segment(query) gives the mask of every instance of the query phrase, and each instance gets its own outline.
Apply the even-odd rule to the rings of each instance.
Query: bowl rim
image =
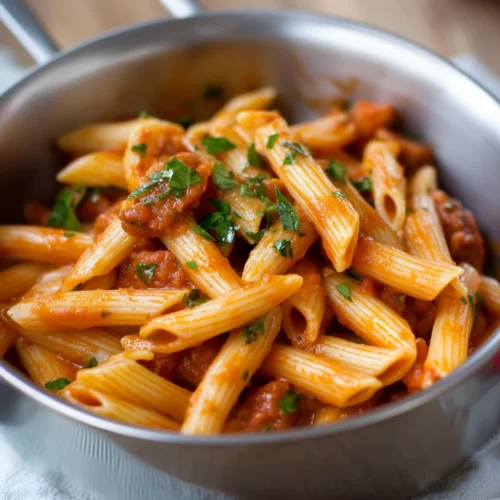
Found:
[[[125,424],[95,415],[72,405],[35,385],[30,379],[4,360],[0,358],[0,379],[42,405],[72,419],[110,433],[148,441],[196,446],[209,446],[268,445],[274,443],[294,442],[306,439],[319,439],[327,435],[343,434],[387,420],[421,407],[456,387],[464,380],[487,364],[500,350],[500,329],[498,327],[478,350],[451,374],[424,391],[389,404],[373,409],[366,413],[330,425],[301,427],[273,433],[226,434],[209,436],[193,436]],[[381,37],[451,71],[463,81],[472,82],[480,93],[487,96],[500,113],[500,101],[480,83],[443,57],[419,44],[399,35],[372,25],[333,15],[313,13],[301,10],[256,9],[204,12],[192,17],[177,19],[157,19],[114,29],[56,54],[50,61],[31,70],[0,96],[0,106],[4,104],[14,93],[53,66],[64,63],[65,59],[112,39],[116,39],[162,25],[187,24],[213,19],[235,18],[242,17],[249,21],[257,22],[264,17],[293,18],[300,22],[326,23],[330,25],[362,32],[373,37]]]

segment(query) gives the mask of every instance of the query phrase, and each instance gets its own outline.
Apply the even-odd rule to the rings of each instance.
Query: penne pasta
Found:
[[[361,276],[367,276],[398,290],[413,297],[425,300],[434,300],[437,296],[452,280],[461,275],[463,271],[460,267],[422,259],[414,256],[390,246],[381,244],[361,235],[357,246],[352,265]]]
[[[294,144],[291,136],[283,120],[277,120],[259,129],[255,140],[258,151],[268,159],[275,173],[284,183],[287,189],[314,225],[321,237],[326,253],[336,269],[341,272],[350,266],[357,241],[359,226],[359,215],[341,192],[336,189],[322,169],[311,157],[303,145],[298,143]],[[267,148],[269,137],[279,134],[272,148]],[[298,154],[295,150],[302,151]]]
[[[398,349],[391,349],[363,344],[349,341],[341,338],[327,335],[322,335],[310,349],[314,353],[320,355],[336,360],[379,379],[384,386],[389,385],[401,379],[407,370],[407,364],[405,360],[401,358],[401,354]]]
[[[189,290],[136,290],[121,289],[117,290],[102,290],[67,292],[61,292],[50,295],[22,301],[9,309],[8,313],[9,317],[27,331],[34,332],[41,332],[65,328],[86,329],[91,327],[120,325],[133,326],[139,326],[176,305],[181,303]]]
[[[88,154],[75,159],[57,174],[57,179],[60,183],[77,185],[81,184],[92,187],[101,187],[114,186],[126,190],[127,186],[124,173],[123,156],[122,154],[111,152],[99,152]]]
[[[268,276],[260,282],[248,284],[242,288],[229,293],[219,299],[206,302],[194,308],[162,316],[151,321],[142,327],[140,331],[141,337],[146,339],[157,334],[163,334],[164,342],[161,352],[175,352],[200,343],[222,333],[241,327],[259,319],[298,290],[302,284],[302,278],[297,275],[288,275],[284,276]]]
[[[319,270],[315,264],[309,259],[304,259],[294,266],[291,271],[303,277],[303,283],[300,289],[282,303],[283,323],[283,329],[286,333],[288,338],[295,347],[304,348],[315,342],[321,329],[325,313],[326,299],[326,293]]]
[[[149,122],[156,122],[156,119],[136,119],[127,121],[111,123],[102,123],[81,127],[73,131],[58,138],[57,143],[58,147],[62,150],[75,155],[81,155],[106,150],[123,151],[127,144],[130,134],[137,125]]]
[[[438,309],[432,331],[428,354],[424,364],[424,369],[426,374],[424,387],[430,385],[435,381],[447,375],[466,360],[470,336],[476,313],[476,293],[480,279],[479,274],[472,266],[464,264],[463,282],[468,291],[468,296],[458,298],[454,289],[448,289],[438,298]]]
[[[482,301],[486,307],[492,314],[496,315],[500,315],[500,283],[495,279],[484,276],[480,278],[479,289],[480,296]]]
[[[323,271],[323,278],[329,300],[334,309],[339,322],[353,331],[362,338],[367,344],[400,351],[401,360],[405,363],[402,372],[408,371],[415,359],[416,353],[415,338],[407,322],[381,301],[373,296],[363,293],[361,287],[353,280],[328,268]]]
[[[38,345],[34,344],[23,338],[19,338],[16,343],[17,352],[26,371],[34,382],[43,388],[47,383],[63,379],[70,381],[75,380],[76,367],[68,361],[49,350]]]
[[[62,266],[46,272],[40,275],[32,287],[23,295],[22,299],[27,299],[50,294],[60,291],[64,279],[72,270],[73,266],[69,264],[69,265]]]
[[[180,430],[180,424],[174,420],[158,413],[126,402],[103,392],[97,391],[79,383],[72,383],[61,392],[61,396],[70,403],[89,412],[102,417],[120,421],[132,425],[154,428],[176,431]]]
[[[388,224],[381,216],[363,197],[349,181],[342,183],[337,180],[334,184],[347,198],[356,211],[360,214],[360,230],[364,235],[372,238],[380,243],[404,250],[404,246],[401,240]]]
[[[35,262],[27,262],[14,265],[0,272],[0,301],[5,301],[19,296],[25,292],[33,286],[41,274],[49,268],[46,265]]]
[[[287,230],[283,229],[281,221],[278,219],[264,234],[264,235],[251,252],[245,264],[242,276],[243,280],[247,282],[253,282],[261,280],[266,275],[278,275],[284,273],[297,262],[301,260],[314,242],[318,239],[318,235],[314,227],[299,207],[295,207],[301,228],[300,232]],[[279,242],[289,242],[288,247],[280,252]]]
[[[91,329],[83,331],[52,331],[40,333],[29,331],[21,331],[22,336],[31,342],[60,355],[78,365],[87,366],[94,359],[99,364],[105,361],[111,356],[120,353],[122,350],[119,337],[108,332],[102,329]]]
[[[228,260],[221,253],[215,244],[196,232],[197,224],[192,216],[186,216],[171,228],[168,234],[160,238],[166,247],[175,255],[179,262],[185,263],[191,261],[196,263],[197,270],[188,267],[184,269],[190,280],[200,290],[211,298],[218,298],[236,289],[241,287],[241,279],[231,266]]]
[[[13,225],[5,225],[0,227],[0,257],[9,259],[51,263],[60,265],[77,261],[84,251],[93,244],[93,237],[87,234],[71,232],[71,236],[63,229],[57,229],[45,227]]]
[[[70,273],[64,280],[62,286],[62,291],[70,291],[97,276],[105,275],[109,273],[124,260],[138,240],[137,238],[125,232],[122,228],[121,223],[118,217],[114,217],[103,233],[99,236],[95,242],[80,258]]]
[[[382,217],[394,231],[398,231],[402,229],[405,221],[406,213],[406,182],[402,166],[398,163],[397,158],[400,148],[396,141],[370,141],[364,150],[363,159],[363,167],[366,173],[372,172],[373,190],[373,194],[375,207]]]
[[[78,371],[77,376],[77,381],[89,388],[111,394],[122,400],[146,409],[152,410],[162,414],[170,415],[179,422],[183,421],[191,392],[153,373],[136,361],[118,356],[114,358],[110,358],[107,362],[92,368]]]
[[[412,177],[409,183],[408,188],[408,193],[411,195],[427,195],[434,191],[438,189],[437,174],[437,170],[432,166],[428,165],[422,167],[418,169]]]
[[[276,343],[260,368],[259,373],[263,376],[273,378],[283,378],[291,382],[294,386],[311,394],[321,402],[341,407],[353,406],[369,399],[382,385],[377,379],[361,371],[354,369],[335,360],[287,346]]]
[[[250,342],[243,329],[236,330],[231,333],[223,347],[210,366],[203,379],[192,396],[188,410],[180,432],[187,434],[215,434],[220,432],[230,412],[241,393],[268,353],[280,329],[281,323],[281,309],[277,307],[268,313],[263,321],[263,332]]]
[[[2,310],[0,317],[0,358],[2,358],[11,347],[15,344],[18,337],[17,333],[11,328],[7,321],[3,319],[4,311]]]

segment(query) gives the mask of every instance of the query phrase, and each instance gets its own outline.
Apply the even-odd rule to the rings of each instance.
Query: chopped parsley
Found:
[[[294,152],[290,151],[285,152],[285,156],[283,164],[286,165],[294,165],[296,161],[296,157]]]
[[[472,311],[473,321],[475,321],[476,317],[476,307],[477,303],[475,303],[474,298],[474,296],[470,293],[468,293],[468,297],[469,301]]]
[[[250,231],[244,231],[244,234],[254,242],[256,243],[257,242],[263,237],[265,233],[265,229],[261,229],[256,233],[254,233]]]
[[[482,298],[479,292],[476,292],[476,305],[478,305],[482,304]]]
[[[337,197],[337,198],[342,199],[346,199],[345,195],[339,191],[334,191],[331,193]]]
[[[339,293],[346,299],[350,301],[352,301],[350,288],[349,287],[347,284],[343,283],[339,284],[336,287]]]
[[[65,232],[63,236],[67,238],[70,238],[75,236],[77,234],[73,232]]]
[[[186,305],[189,307],[194,307],[203,303],[207,301],[209,299],[200,297],[200,293],[198,289],[195,288],[191,290],[191,291],[187,297],[186,301]]]
[[[149,197],[144,200],[145,203],[150,203],[154,201],[160,201],[170,195],[181,197],[190,186],[201,182],[201,176],[196,170],[189,167],[183,162],[174,156],[166,162],[163,169],[148,176],[150,180],[140,186],[131,193],[129,197],[131,199],[138,198],[155,187],[168,180],[169,182],[169,189],[161,193],[156,200],[154,197]]]
[[[215,162],[212,174],[212,180],[217,186],[223,190],[229,190],[235,187],[237,183],[234,179],[234,173],[226,170],[223,164],[219,162]]]
[[[188,115],[181,115],[180,117],[175,120],[174,121],[183,127],[186,128],[190,127],[194,122],[194,119]]]
[[[267,141],[266,146],[267,149],[271,149],[274,147],[275,143],[279,136],[279,132],[275,134],[269,136]]]
[[[296,412],[298,409],[298,402],[299,396],[296,392],[291,389],[287,389],[283,397],[278,400],[278,404],[280,408],[282,415],[285,415]]]
[[[137,264],[136,269],[136,273],[143,283],[147,286],[150,282],[154,275],[154,273],[158,265],[153,263],[147,264],[141,261]]]
[[[244,196],[255,196],[260,198],[264,197],[265,192],[265,188],[263,183],[267,178],[266,174],[260,174],[256,176],[248,179],[245,183],[241,184],[240,190],[240,194]]]
[[[300,155],[305,156],[309,156],[308,152],[304,150],[300,143],[296,142],[288,141],[285,140],[281,142],[282,146],[287,148]]]
[[[300,221],[295,210],[289,201],[284,197],[275,185],[275,190],[279,214],[281,222],[283,229],[287,230],[296,231],[300,231]]]
[[[255,147],[255,143],[251,142],[253,143],[249,146],[247,153],[247,157],[248,163],[251,166],[262,168],[264,167],[264,160],[262,156],[256,151]]]
[[[326,172],[330,177],[335,179],[345,184],[346,180],[345,181],[345,176],[347,171],[347,167],[343,164],[334,160],[330,160],[327,169],[326,167]]]
[[[367,191],[371,191],[373,187],[373,183],[371,178],[367,177],[365,177],[359,180],[351,180],[351,182],[356,189],[360,192]]]
[[[232,222],[231,207],[226,201],[215,199],[210,199],[210,201],[217,211],[205,215],[199,225],[206,231],[213,230],[215,231],[217,241],[223,246],[227,246],[233,242],[237,229],[240,229]]]
[[[461,297],[460,298],[461,302],[466,305],[467,303],[467,299],[463,296]]]
[[[202,145],[206,150],[208,154],[216,154],[233,149],[237,146],[227,139],[223,137],[216,137],[208,136],[202,139]]]
[[[147,144],[143,142],[133,145],[131,148],[132,151],[138,153],[141,158],[144,158],[146,154],[147,148]]]
[[[203,98],[208,100],[211,99],[221,99],[223,96],[224,91],[222,87],[218,85],[207,85],[203,90]]]
[[[92,368],[98,365],[98,362],[96,358],[94,357],[90,359],[88,363],[87,368]]]
[[[274,246],[278,253],[283,257],[292,259],[294,255],[292,246],[292,242],[290,240],[282,239],[284,240],[275,241]]]
[[[101,317],[104,318],[110,317],[112,315],[111,311],[102,311],[101,313]]]
[[[246,369],[242,376],[242,378],[244,381],[248,381],[249,377],[249,371],[250,370]]]
[[[82,185],[76,185],[70,188],[66,187],[60,190],[56,197],[55,202],[47,222],[46,225],[50,227],[65,229],[72,231],[82,231],[82,226],[76,214],[75,210],[81,202],[86,194],[87,188]]]
[[[262,319],[258,319],[253,324],[245,326],[243,333],[245,344],[249,344],[258,339],[258,334],[264,334],[265,332],[264,323]]]
[[[215,240],[206,230],[199,226],[195,226],[193,229],[194,232],[202,237],[207,240],[215,241]]]
[[[140,111],[138,116],[141,120],[142,119],[150,118],[152,115],[145,110],[144,109]]]
[[[45,388],[52,390],[61,390],[71,383],[68,379],[64,378],[59,378],[52,381],[48,381],[45,385]]]
[[[187,267],[194,270],[198,270],[198,267],[196,262],[194,261],[187,261],[186,264]]]

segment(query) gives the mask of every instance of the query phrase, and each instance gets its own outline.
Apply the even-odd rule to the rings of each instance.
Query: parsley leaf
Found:
[[[290,151],[285,152],[285,156],[283,164],[286,165],[291,165],[295,164],[296,160],[295,153]]]
[[[467,303],[467,299],[463,296],[461,297],[460,298],[461,302],[466,305]]]
[[[188,296],[186,301],[186,305],[189,307],[194,307],[207,301],[209,299],[200,297],[200,293],[198,289],[194,288],[195,289],[192,289]]]
[[[86,194],[87,188],[82,185],[77,185],[70,188],[66,187],[60,190],[56,197],[56,199],[50,215],[46,225],[50,227],[66,229],[72,231],[82,231],[82,226],[75,212],[75,210],[81,202]]]
[[[244,233],[245,235],[256,243],[257,242],[263,237],[265,233],[265,229],[261,229],[256,233],[254,233],[250,231],[245,231]]]
[[[263,181],[267,179],[267,176],[264,174],[260,174],[254,177],[249,178],[247,182],[242,184],[240,189],[240,193],[244,196],[255,196],[261,198],[264,196],[265,192],[265,187],[264,189]]]
[[[292,243],[290,240],[282,239],[284,240],[275,241],[274,246],[278,253],[283,257],[292,259],[294,254],[293,253]]]
[[[59,378],[52,381],[48,381],[45,385],[45,388],[52,390],[61,390],[71,383],[68,379],[64,378]]]
[[[216,137],[208,136],[202,139],[202,144],[205,148],[208,154],[215,154],[233,149],[237,146],[230,141],[223,137]]]
[[[476,315],[476,305],[477,305],[474,300],[474,296],[472,294],[468,293],[468,297],[469,301],[472,311],[473,321],[475,321]]]
[[[340,283],[342,284],[338,284],[336,287],[340,294],[346,299],[350,301],[352,301],[350,289],[348,285],[344,283]]]
[[[288,141],[285,140],[281,142],[282,146],[292,150],[293,151],[298,154],[304,156],[309,156],[309,153],[303,149],[300,143],[296,142]]]
[[[346,197],[342,192],[338,191],[332,191],[332,194],[336,196],[337,198],[342,199],[346,199]]]
[[[231,206],[225,201],[214,199],[210,199],[210,201],[218,211],[211,213],[205,215],[200,223],[200,226],[207,231],[212,229],[215,230],[217,240],[222,246],[226,246],[232,243],[235,237],[236,231],[239,228],[232,223]]]
[[[479,292],[476,292],[476,305],[478,305],[482,304],[482,298]]]
[[[251,142],[253,143],[249,146],[247,153],[247,157],[248,163],[249,165],[261,168],[265,167],[264,166],[264,160],[262,156],[256,151],[255,147],[255,143]]]
[[[279,136],[279,132],[275,134],[269,136],[267,141],[266,146],[267,149],[271,149],[273,148],[275,143]]]
[[[275,185],[275,190],[278,207],[278,211],[283,229],[287,230],[296,231],[300,231],[300,221],[295,210],[289,201],[284,197]]]
[[[193,229],[195,233],[203,237],[204,239],[208,240],[215,241],[215,240],[206,230],[199,226],[194,226],[194,228]]]
[[[132,146],[131,149],[133,152],[137,152],[141,158],[144,158],[146,154],[147,148],[147,144],[143,142],[141,143],[139,143]]]
[[[330,160],[327,168],[326,169],[326,173],[331,177],[345,184],[345,176],[347,171],[347,167],[343,164],[334,160]]]
[[[249,377],[249,371],[250,370],[246,369],[242,376],[242,379],[245,381],[247,381]]]
[[[98,365],[98,362],[96,358],[94,357],[90,359],[88,363],[87,368],[92,368]]]
[[[137,188],[129,195],[129,199],[133,199],[137,198],[141,196],[158,185],[161,182],[158,180],[152,180],[143,184]],[[152,202],[155,199],[151,199]]]
[[[218,85],[207,85],[203,90],[203,98],[208,100],[209,99],[221,99],[223,95],[223,91],[224,92],[222,87]]]
[[[373,186],[373,183],[370,177],[365,177],[359,180],[351,180],[351,182],[356,189],[361,192],[366,191],[371,191]]]
[[[145,110],[144,109],[140,111],[138,117],[141,119],[145,119],[151,117],[152,115]]]
[[[235,187],[237,183],[234,179],[234,173],[226,170],[223,164],[219,162],[215,162],[212,174],[212,179],[215,184],[223,190],[229,190]]]
[[[198,270],[198,267],[195,261],[187,261],[186,264],[186,266],[194,270]]]
[[[137,264],[136,268],[136,272],[138,276],[145,285],[149,285],[150,282],[154,275],[154,273],[158,265],[153,263],[146,264],[142,261]]]
[[[194,119],[188,115],[181,115],[180,117],[175,120],[174,121],[183,127],[186,128],[190,127],[194,122]]]
[[[297,393],[291,389],[287,389],[284,396],[278,400],[278,404],[281,410],[281,415],[285,415],[296,412],[298,409],[298,401],[299,397]]]
[[[64,237],[69,238],[73,237],[77,234],[73,232],[65,232],[63,235]]]
[[[266,213],[274,213],[278,211],[278,203],[274,204],[266,197],[264,196],[260,199],[264,202]]]
[[[243,332],[243,336],[245,340],[245,344],[249,344],[258,339],[258,333],[265,334],[264,323],[262,319],[258,319],[252,324],[245,327]]]

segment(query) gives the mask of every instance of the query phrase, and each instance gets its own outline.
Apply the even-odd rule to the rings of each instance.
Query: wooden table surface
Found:
[[[205,9],[268,8],[304,9],[343,16],[376,25],[403,35],[424,45],[447,57],[463,52],[476,54],[500,74],[500,59],[497,54],[497,47],[500,40],[500,0],[267,0],[199,0]],[[54,39],[60,46],[67,47],[112,28],[166,15],[164,9],[158,0],[26,0],[31,6]],[[0,45],[7,43],[25,63],[29,60],[4,28],[0,26]]]

